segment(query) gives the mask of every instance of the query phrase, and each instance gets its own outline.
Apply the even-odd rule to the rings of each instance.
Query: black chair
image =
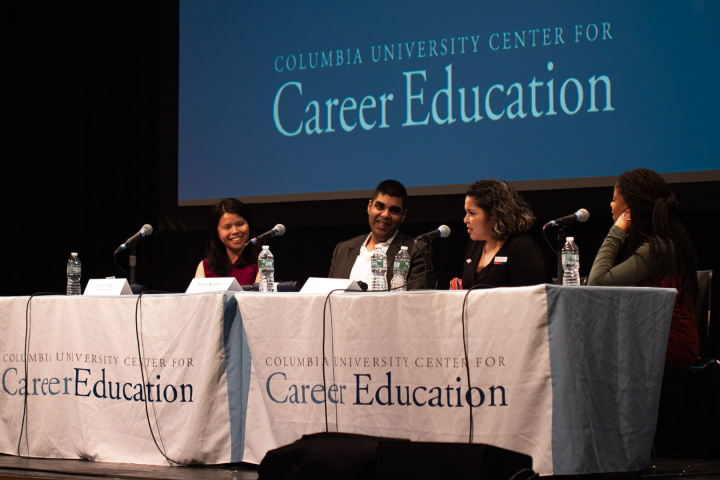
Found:
[[[693,432],[695,438],[693,453],[702,458],[720,458],[720,359],[713,357],[705,357],[704,354],[711,353],[711,348],[707,352],[704,348],[709,337],[711,314],[711,293],[713,270],[708,270],[697,271],[698,279],[698,290],[694,304],[700,344],[700,355],[695,365],[690,368],[693,388],[691,392],[695,401],[690,403],[690,408],[696,408],[695,415],[696,426]]]
[[[666,367],[664,373],[657,427],[654,448],[658,456],[694,456],[698,458],[717,458],[720,453],[720,378],[720,360],[713,358],[703,358],[702,353],[709,336],[710,320],[712,270],[697,271],[698,283],[694,305],[700,349],[700,355],[694,365],[686,368]]]
[[[711,303],[711,293],[713,270],[702,270],[697,272],[698,289],[694,304],[700,348],[700,357],[695,366],[691,367],[691,370],[699,370],[704,369],[713,364],[720,365],[720,360],[716,359],[712,359],[702,358],[703,350],[709,335]]]

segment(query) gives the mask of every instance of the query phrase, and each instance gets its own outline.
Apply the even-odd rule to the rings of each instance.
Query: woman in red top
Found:
[[[247,243],[252,237],[254,229],[252,216],[246,205],[234,198],[226,198],[219,201],[213,208],[208,228],[208,234],[206,244],[206,258],[198,265],[195,278],[214,277],[235,277],[240,285],[251,285],[257,281],[258,271],[258,250],[256,245],[245,247]]]

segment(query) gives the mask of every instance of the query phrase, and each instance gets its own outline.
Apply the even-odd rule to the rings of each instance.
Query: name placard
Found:
[[[126,278],[112,278],[110,279],[90,279],[83,294],[89,296],[107,296],[128,295],[132,295],[132,291]]]
[[[186,294],[197,293],[203,293],[223,291],[243,291],[236,278],[232,277],[222,277],[218,278],[194,278],[186,291]]]
[[[327,294],[334,290],[355,291],[363,291],[357,281],[346,279],[310,277],[305,283],[299,293],[316,293]]]

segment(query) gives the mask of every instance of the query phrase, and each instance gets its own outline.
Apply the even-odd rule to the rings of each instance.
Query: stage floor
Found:
[[[52,480],[102,478],[107,479],[190,480],[218,479],[237,480],[258,480],[257,466],[248,464],[239,464],[216,466],[179,467],[105,463],[76,460],[30,459],[0,454],[0,480],[29,479],[54,479]],[[597,479],[653,478],[676,479],[691,477],[701,479],[720,479],[720,460],[658,458],[653,469],[648,469],[642,472],[585,476],[580,478]],[[545,477],[569,480],[570,476]]]
[[[258,479],[257,466],[248,464],[237,464],[218,466],[177,467],[112,463],[93,462],[81,460],[33,459],[4,455],[0,454],[0,480],[21,479],[92,479],[101,477],[105,479],[129,479],[186,480],[222,479],[233,480],[254,480]]]

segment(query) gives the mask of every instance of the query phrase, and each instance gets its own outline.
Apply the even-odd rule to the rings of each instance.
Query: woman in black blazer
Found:
[[[470,239],[466,248],[462,283],[458,286],[464,289],[521,286],[540,284],[545,283],[544,257],[539,247],[527,233],[534,223],[535,218],[529,206],[519,194],[506,182],[493,179],[485,179],[473,183],[466,192],[464,222],[467,226]]]

